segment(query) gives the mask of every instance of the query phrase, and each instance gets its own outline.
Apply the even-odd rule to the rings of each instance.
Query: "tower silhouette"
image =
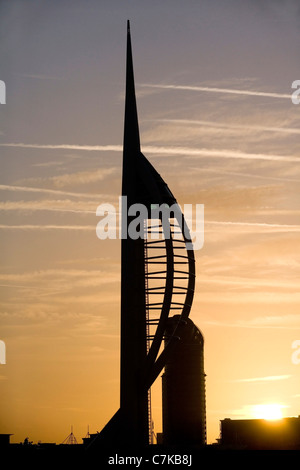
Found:
[[[133,67],[130,25],[128,20],[127,31],[126,87],[123,153],[122,196],[126,203],[122,208],[121,277],[120,404],[120,408],[100,433],[94,436],[91,446],[101,445],[114,447],[143,446],[148,445],[152,429],[151,415],[150,388],[164,367],[167,359],[176,345],[186,324],[193,300],[195,283],[195,262],[189,230],[177,201],[165,182],[141,151]],[[137,204],[143,205],[145,209],[144,216],[139,218],[140,237],[134,238],[130,236],[129,228],[135,217],[127,214],[127,209]],[[175,310],[177,314],[171,334],[166,334],[168,315]],[[170,209],[166,218],[165,208]],[[165,347],[161,348],[164,341]]]
[[[205,391],[204,352],[204,340],[203,336],[191,319],[188,319],[186,327],[181,335],[180,342],[166,362],[165,370],[162,379],[163,435],[163,444],[171,446],[190,446],[203,447],[206,443],[206,414]],[[176,324],[176,315],[168,319],[167,332],[172,335],[172,330]]]

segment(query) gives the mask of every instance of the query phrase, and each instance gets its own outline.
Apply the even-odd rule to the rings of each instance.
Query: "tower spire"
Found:
[[[129,219],[126,226],[122,226],[123,235],[121,245],[121,256],[122,260],[121,275],[121,350],[120,405],[125,422],[132,424],[132,442],[147,442],[148,427],[147,422],[147,390],[142,380],[142,372],[145,366],[147,350],[146,345],[146,317],[144,269],[144,239],[134,240],[127,236]],[[139,130],[135,91],[130,28],[130,24],[128,20],[127,25],[126,87],[124,127],[122,196],[126,196],[128,207],[140,201],[140,189],[137,183],[140,179],[139,168],[141,158]],[[122,221],[127,218],[122,213]]]
[[[127,43],[126,66],[126,80],[125,103],[124,131],[123,148],[123,169],[122,194],[128,196],[128,204],[133,204],[135,196],[133,192],[134,188],[134,181],[136,181],[136,160],[139,156],[140,152],[140,141],[137,109],[135,91],[135,86],[133,66],[130,24],[129,19],[127,22]]]

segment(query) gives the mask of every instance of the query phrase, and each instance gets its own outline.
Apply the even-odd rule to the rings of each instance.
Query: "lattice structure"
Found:
[[[165,219],[148,219],[145,224],[145,285],[147,340],[147,358],[149,370],[148,409],[149,443],[153,444],[153,425],[151,407],[151,385],[164,366],[169,350],[175,346],[180,334],[180,328],[184,325],[190,310],[194,293],[195,275],[194,256],[193,251],[185,249],[190,239],[182,232],[187,230],[182,214],[178,211],[176,217]],[[171,337],[165,337],[166,323],[171,313],[177,313],[178,323]],[[163,340],[165,340],[165,349],[161,348]]]
[[[145,272],[146,294],[148,356],[147,354],[148,367],[153,370],[149,373],[149,384],[151,385],[161,371],[164,366],[166,357],[178,338],[180,331],[189,315],[194,294],[195,280],[195,262],[193,250],[187,248],[188,243],[190,248],[191,242],[188,229],[178,205],[175,216],[166,220],[148,219],[147,224],[147,238],[145,242],[147,256],[145,260]],[[175,312],[178,316],[178,326],[171,337],[164,338],[168,316]],[[165,347],[162,351],[163,339],[167,339]]]
[[[71,432],[62,443],[62,444],[71,445],[78,444],[77,440],[74,434],[73,433],[73,426],[71,426]]]

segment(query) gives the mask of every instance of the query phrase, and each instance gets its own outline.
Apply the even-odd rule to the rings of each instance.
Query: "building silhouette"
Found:
[[[283,418],[278,420],[250,419],[232,420],[228,418],[221,420],[221,433],[220,444],[225,447],[234,449],[257,450],[300,450],[300,416],[296,417]]]
[[[204,351],[204,340],[200,331],[190,319],[188,319],[184,332],[176,348],[166,362],[165,371],[162,377],[163,436],[163,442],[165,445],[178,446],[193,446],[200,447],[206,445],[206,417],[205,394]],[[172,334],[177,321],[176,316],[169,319],[166,334]]]

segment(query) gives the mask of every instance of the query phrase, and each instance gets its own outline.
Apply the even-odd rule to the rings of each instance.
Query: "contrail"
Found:
[[[240,227],[255,228],[260,228],[275,229],[283,231],[300,231],[300,225],[277,224],[263,223],[240,222],[220,221],[214,221],[208,220],[204,223],[207,225],[232,226]],[[21,225],[5,225],[0,225],[0,230],[81,230],[86,231],[95,230],[95,227],[90,225],[31,225],[27,224]]]
[[[266,381],[270,381],[285,380],[290,378],[292,376],[290,375],[279,375],[277,376],[269,376],[253,378],[249,378],[232,380],[232,382],[253,382]]]
[[[217,174],[232,176],[240,176],[242,177],[258,179],[275,181],[286,182],[298,183],[298,180],[290,178],[272,177],[273,176],[262,175],[247,173],[238,172],[222,170],[223,169],[215,169],[194,167],[190,167],[190,168],[194,173],[197,172],[206,172],[210,173]]]
[[[218,149],[197,148],[185,147],[170,147],[148,146],[143,147],[143,151],[154,154],[163,154],[182,155],[188,157],[200,156],[209,157],[223,158],[246,159],[251,159],[291,162],[300,163],[300,158],[292,156],[275,155],[263,154],[249,153],[228,149],[230,150]]]
[[[205,224],[210,225],[230,226],[251,227],[257,227],[275,229],[280,229],[286,231],[296,231],[296,232],[300,231],[300,225],[280,224],[265,223],[247,222],[242,222],[222,221],[218,221],[206,220]]]
[[[7,147],[33,148],[40,149],[58,149],[75,150],[98,151],[114,151],[118,152],[123,150],[121,145],[83,145],[61,144],[54,145],[50,144],[36,144],[14,143],[1,143],[0,146]]]
[[[41,188],[22,186],[6,185],[0,184],[0,190],[18,192],[27,192],[42,193],[54,195],[60,195],[74,197],[87,198],[92,199],[94,198],[98,200],[99,200],[100,195],[103,199],[103,195],[96,194],[92,194],[78,193],[56,190]],[[107,198],[109,196],[104,196]]]
[[[12,211],[16,210],[19,211],[23,210],[36,211],[62,212],[74,213],[91,214],[95,215],[95,211],[90,210],[74,209],[69,209],[65,207],[62,208],[58,207],[54,207],[48,206],[44,204],[39,205],[35,204],[31,201],[27,202],[28,201],[20,201],[16,202],[6,202],[0,203],[0,211]]]
[[[228,124],[220,123],[212,121],[192,120],[186,119],[153,119],[148,121],[160,122],[188,125],[196,125],[203,126],[216,129],[231,130],[244,130],[268,132],[294,134],[300,134],[300,130],[295,128],[279,127],[265,126],[261,126],[234,124]]]
[[[197,86],[175,85],[170,85],[148,84],[141,84],[138,86],[145,87],[164,89],[185,90],[190,91],[211,92],[215,93],[230,94],[243,95],[261,97],[266,97],[282,99],[291,99],[291,94],[284,94],[278,93],[264,92],[245,90],[230,89],[224,88],[205,87]]]
[[[0,225],[0,229],[5,230],[59,230],[69,230],[90,231],[95,230],[95,226],[81,225],[28,225],[2,225],[4,224]]]
[[[147,153],[155,155],[175,155],[189,157],[200,156],[222,158],[247,159],[277,161],[300,163],[300,158],[292,156],[275,155],[263,154],[249,153],[233,150],[199,148],[187,147],[149,146],[143,146],[142,150]],[[42,149],[71,149],[87,151],[106,151],[121,152],[123,148],[121,145],[79,145],[61,144],[57,145],[47,144],[35,144],[13,143],[2,143],[0,146],[5,147],[31,148]]]

